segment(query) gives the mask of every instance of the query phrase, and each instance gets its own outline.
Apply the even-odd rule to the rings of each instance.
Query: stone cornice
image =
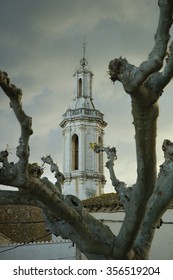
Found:
[[[77,178],[81,180],[85,180],[90,179],[97,181],[99,181],[103,183],[107,183],[106,182],[105,176],[98,173],[89,172],[85,171],[86,172],[80,171],[82,172],[78,171],[73,171],[75,172],[68,173],[64,173],[65,179],[65,181],[72,181],[70,180],[75,179]]]
[[[66,123],[70,121],[83,120],[85,120],[91,122],[98,122],[103,126],[101,127],[106,127],[107,123],[103,120],[104,113],[103,115],[99,110],[83,108],[80,108],[76,109],[68,109],[63,116],[64,118],[60,125],[62,128],[65,127]]]

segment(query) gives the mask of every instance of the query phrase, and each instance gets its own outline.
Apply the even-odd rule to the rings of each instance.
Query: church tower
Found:
[[[104,128],[105,128],[107,124],[104,120],[103,115],[100,111],[95,108],[92,95],[92,87],[93,73],[88,64],[88,62],[85,56],[86,43],[83,44],[83,56],[80,61],[80,65],[75,69],[73,77],[74,77],[74,92],[71,106],[67,109],[59,126],[63,129],[63,161],[64,159],[63,173],[65,177],[65,181],[63,187],[63,195],[72,194],[78,197],[82,200],[90,197],[99,195],[103,192],[105,181],[103,170],[103,153],[96,154],[94,151],[89,148],[90,143],[96,143],[99,145],[103,145]]]

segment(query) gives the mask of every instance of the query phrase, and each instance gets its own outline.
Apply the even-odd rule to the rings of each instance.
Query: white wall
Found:
[[[164,224],[159,228],[161,229],[157,229],[156,228],[155,237],[153,241],[151,250],[150,255],[150,259],[160,260],[158,259],[167,260],[165,259],[173,260],[173,209],[170,209],[164,214],[163,218]]]
[[[56,243],[58,242],[36,243],[26,244],[24,245],[20,244],[4,246],[0,246],[0,260],[52,260],[56,260],[60,259],[65,260],[65,259],[70,260],[75,259],[76,251],[76,247],[74,246],[73,245],[71,241],[64,241],[66,242],[62,242]]]
[[[150,253],[150,259],[153,260],[167,260],[165,259],[173,260],[173,209],[168,209],[166,213],[162,216],[163,222],[164,222],[160,228],[161,229],[156,229],[155,236],[152,245]],[[96,219],[103,220],[103,223],[109,226],[112,231],[115,235],[117,235],[120,229],[122,222],[124,218],[124,213],[122,212],[108,213],[98,212],[96,213],[91,213]]]

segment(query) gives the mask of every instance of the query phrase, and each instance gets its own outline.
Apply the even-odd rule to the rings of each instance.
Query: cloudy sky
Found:
[[[30,161],[41,163],[40,158],[49,153],[62,169],[62,142],[61,129],[59,125],[62,119],[62,115],[70,104],[73,92],[73,73],[82,56],[82,46],[84,34],[87,42],[86,56],[94,73],[93,90],[94,104],[105,116],[105,120],[108,124],[105,130],[105,145],[112,145],[116,147],[118,152],[118,159],[115,166],[118,178],[130,184],[134,183],[136,178],[136,162],[134,138],[134,129],[132,125],[130,98],[123,90],[121,84],[112,84],[107,73],[108,64],[111,59],[121,56],[127,58],[129,62],[137,66],[145,59],[152,48],[154,43],[154,35],[157,24],[159,11],[156,0],[48,0],[0,0],[0,69],[8,73],[12,83],[23,90],[23,105],[27,114],[32,116],[34,133],[30,140],[31,154]],[[4,149],[8,143],[11,154],[11,159],[15,161],[15,148],[18,144],[19,130],[18,122],[14,119],[8,100],[0,89],[0,149]],[[165,93],[160,100],[160,115],[158,129],[158,167],[163,161],[161,145],[165,138],[173,139],[173,134],[171,122],[172,118],[173,82],[165,89]],[[112,191],[108,177],[106,191]],[[50,179],[54,180],[51,174],[46,171]],[[106,170],[105,175],[109,177]]]

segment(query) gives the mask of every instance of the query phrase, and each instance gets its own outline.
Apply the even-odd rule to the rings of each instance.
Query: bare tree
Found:
[[[83,207],[79,199],[71,195],[64,197],[61,192],[60,184],[63,177],[58,168],[51,158],[47,157],[43,158],[43,162],[49,164],[57,179],[56,185],[52,184],[48,179],[42,176],[43,168],[29,162],[29,139],[32,133],[32,121],[23,110],[21,101],[22,97],[22,91],[11,84],[6,72],[0,72],[0,84],[3,91],[10,99],[10,104],[21,127],[21,133],[16,153],[18,158],[17,163],[10,163],[8,159],[8,150],[0,152],[0,184],[19,188],[18,191],[0,191],[0,204],[24,204],[35,205],[42,208],[47,225],[52,232],[65,238],[70,238],[85,255],[89,259],[147,259],[156,228],[163,214],[167,209],[173,198],[173,143],[166,139],[163,144],[163,149],[165,160],[161,167],[158,176],[156,172],[156,136],[158,112],[158,99],[162,94],[165,87],[170,81],[173,76],[173,43],[171,43],[168,51],[169,34],[173,21],[173,0],[159,0],[158,5],[160,10],[159,21],[155,37],[155,44],[146,61],[142,62],[140,66],[136,67],[121,57],[113,60],[109,64],[109,71],[110,77],[113,82],[117,80],[121,82],[126,92],[130,95],[132,103],[132,113],[134,121],[137,161],[137,180],[132,188],[127,187],[125,183],[118,180],[115,175],[114,164],[116,157],[116,148],[101,147],[96,144],[91,145],[96,153],[106,152],[108,159],[106,165],[109,170],[112,183],[119,195],[125,210],[125,218],[119,233],[116,237],[108,227],[92,217]]]

